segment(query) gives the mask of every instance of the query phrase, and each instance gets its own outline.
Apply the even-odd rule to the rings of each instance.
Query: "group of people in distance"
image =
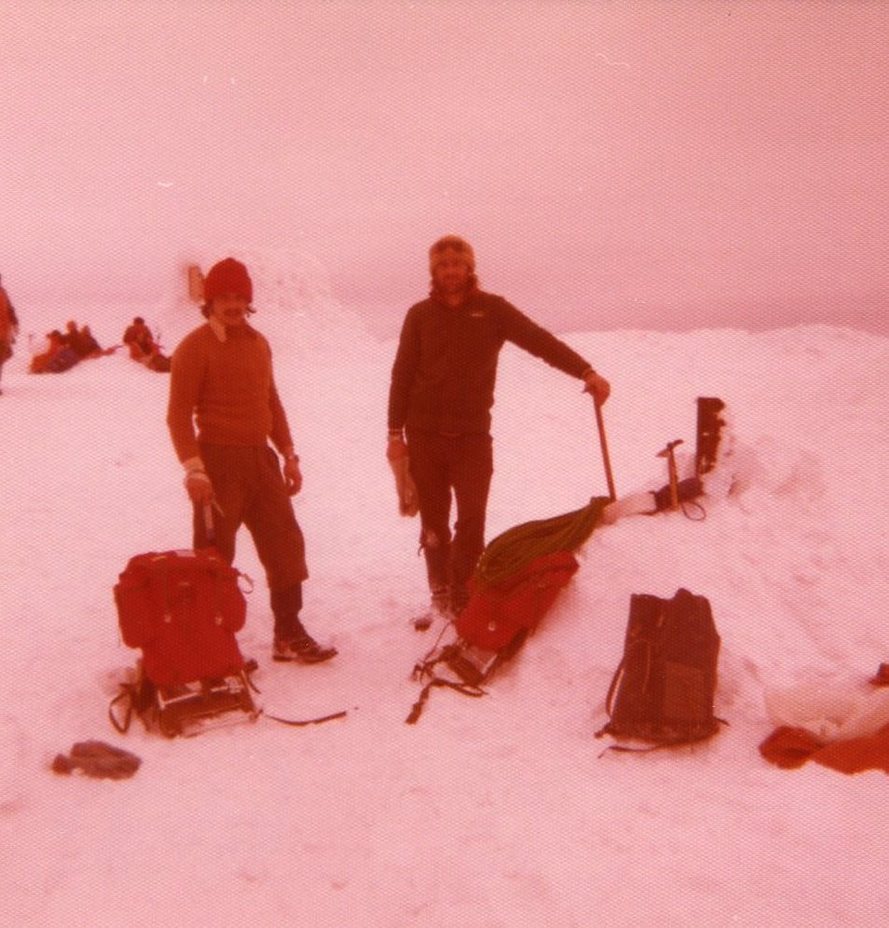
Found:
[[[44,350],[33,355],[29,367],[31,373],[58,373],[66,371],[82,360],[89,358],[95,358],[112,353],[116,348],[103,349],[93,335],[88,324],[79,328],[75,320],[69,320],[64,331],[54,330],[47,334]]]
[[[42,349],[33,355],[29,367],[30,373],[60,373],[68,370],[82,360],[96,358],[114,353],[120,345],[102,348],[87,325],[80,326],[73,320],[69,320],[64,332],[57,329],[47,333]],[[130,358],[155,371],[170,371],[170,359],[162,354],[161,350],[149,328],[142,317],[135,317],[124,333],[123,344],[128,347]]]
[[[410,490],[401,490],[401,512],[420,516],[420,538],[433,607],[446,616],[457,614],[468,603],[468,581],[483,550],[488,496],[493,470],[491,419],[498,355],[507,340],[581,382],[597,403],[605,403],[611,386],[583,357],[499,296],[481,291],[476,275],[474,249],[461,237],[449,235],[435,242],[429,251],[430,295],[407,311],[394,360],[388,400],[387,458],[411,479]],[[290,500],[303,486],[299,457],[275,382],[270,344],[251,324],[253,287],[247,267],[232,257],[214,264],[204,279],[202,313],[207,321],[187,335],[173,353],[167,422],[176,454],[185,471],[184,483],[193,507],[193,547],[200,549],[210,544],[206,513],[213,514],[213,544],[231,562],[240,525],[248,527],[266,574],[274,623],[273,660],[314,663],[334,657],[336,648],[316,642],[301,621],[302,585],[308,576],[304,539]],[[451,502],[456,502],[456,523],[451,531]],[[386,408],[386,398],[381,397],[381,420]]]

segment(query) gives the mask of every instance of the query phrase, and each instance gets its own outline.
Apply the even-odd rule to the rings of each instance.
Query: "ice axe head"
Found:
[[[660,457],[674,458],[673,452],[675,447],[683,443],[683,439],[678,439],[668,443],[656,456]]]

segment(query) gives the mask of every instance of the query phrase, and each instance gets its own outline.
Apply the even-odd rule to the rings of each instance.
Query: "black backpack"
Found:
[[[680,588],[670,600],[647,594],[632,594],[623,657],[611,683],[605,705],[610,719],[596,734],[596,738],[606,734],[651,742],[653,747],[679,745],[707,739],[718,730],[721,720],[714,715],[713,707],[717,678],[717,662],[720,643],[708,599]]]

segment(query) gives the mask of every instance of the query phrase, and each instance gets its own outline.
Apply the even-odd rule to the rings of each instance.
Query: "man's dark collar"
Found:
[[[476,284],[468,286],[462,295],[460,302],[457,304],[452,304],[448,302],[438,288],[433,287],[430,292],[430,296],[433,300],[442,305],[452,309],[458,309],[468,304],[475,296],[481,292]]]

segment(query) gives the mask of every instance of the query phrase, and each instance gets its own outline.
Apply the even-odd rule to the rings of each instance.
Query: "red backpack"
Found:
[[[182,734],[211,717],[238,710],[254,720],[259,714],[250,692],[249,665],[242,656],[235,635],[245,624],[246,602],[238,581],[243,575],[224,560],[214,548],[144,553],[131,558],[113,589],[123,643],[143,652],[130,681],[121,683],[120,691],[109,706],[109,719],[119,732],[126,732],[135,711],[149,731],[156,728],[169,737]]]
[[[550,608],[558,595],[579,568],[578,562],[570,551],[560,550],[535,557],[505,579],[495,584],[484,583],[475,576],[471,582],[469,603],[453,622],[458,637],[456,641],[432,652],[414,668],[413,678],[426,682],[406,721],[410,725],[417,721],[433,687],[447,687],[471,696],[485,695],[481,687],[503,663],[513,657]],[[442,677],[435,669],[443,663],[457,678]]]
[[[212,549],[142,553],[131,558],[114,589],[120,628],[124,643],[133,648],[142,648],[144,673],[156,686],[172,686],[207,677],[220,677],[240,671],[245,665],[234,634],[244,626],[247,602],[237,582],[241,574]]]
[[[470,645],[489,651],[499,651],[509,645],[520,635],[527,636],[549,610],[561,589],[568,583],[578,569],[578,563],[571,551],[556,551],[534,559],[498,585],[483,584],[474,577],[470,584],[470,598],[466,607],[455,620],[455,627],[461,638]]]

